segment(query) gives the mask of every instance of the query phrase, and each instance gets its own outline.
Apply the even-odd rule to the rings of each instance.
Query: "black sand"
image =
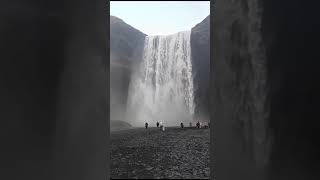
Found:
[[[210,129],[206,129],[186,128],[182,129],[178,127],[169,127],[163,132],[154,126],[148,129],[142,128],[131,129],[111,132],[111,141],[112,145],[111,156],[111,164],[110,168],[111,172],[111,178],[115,179],[120,178],[155,178],[197,178],[208,179],[210,174],[209,165],[209,155]]]

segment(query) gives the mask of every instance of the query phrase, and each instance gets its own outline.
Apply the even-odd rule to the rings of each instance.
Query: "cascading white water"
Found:
[[[132,76],[129,89],[129,94],[127,108],[127,121],[134,126],[143,126],[146,121],[153,127],[157,121],[162,122],[166,125],[171,126],[179,126],[181,121],[187,123],[191,121],[194,113],[194,98],[192,68],[191,59],[190,36],[190,31],[184,31],[176,34],[165,36],[147,36],[145,40],[143,59],[137,71]]]

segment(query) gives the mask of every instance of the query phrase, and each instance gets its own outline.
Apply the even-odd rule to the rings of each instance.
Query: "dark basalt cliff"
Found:
[[[215,2],[215,7],[212,21],[213,35],[213,59],[211,77],[212,92],[211,97],[211,117],[215,128],[211,136],[213,140],[215,149],[211,160],[217,168],[215,175],[218,179],[266,179],[270,180],[287,179],[319,179],[319,130],[319,111],[316,104],[319,100],[319,64],[318,60],[320,55],[318,51],[320,23],[318,17],[319,12],[317,3],[313,3],[294,0],[290,1],[262,0],[252,0],[230,1],[220,0]]]
[[[123,120],[125,111],[128,94],[129,83],[130,83],[131,70],[134,66],[137,61],[138,63],[142,56],[144,44],[145,34],[127,24],[122,20],[114,16],[110,16],[110,89],[111,115],[111,119],[119,119]]]
[[[119,56],[123,58],[127,58],[128,61],[142,57],[141,56],[141,52],[143,51],[144,41],[146,35],[138,30],[127,24],[122,20],[114,16],[110,16],[110,53]]]
[[[195,96],[195,105],[196,103],[195,112],[195,119],[201,118],[200,119],[205,121],[209,121],[210,117],[209,116],[209,87],[210,65],[210,14],[200,23],[191,29],[191,49],[193,68],[194,82]]]

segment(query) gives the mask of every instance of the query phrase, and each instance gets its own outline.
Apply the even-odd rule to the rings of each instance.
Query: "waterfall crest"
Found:
[[[194,113],[194,96],[191,58],[190,37],[190,31],[184,31],[172,35],[164,36],[147,36],[145,40],[143,59],[136,72],[133,73],[130,84],[126,118],[128,122],[134,126],[143,126],[146,121],[149,125],[154,126],[157,121],[162,122],[169,126],[178,126],[182,122],[187,123],[191,121]]]

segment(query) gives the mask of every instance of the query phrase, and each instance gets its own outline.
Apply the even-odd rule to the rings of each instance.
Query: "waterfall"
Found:
[[[190,37],[190,31],[184,31],[172,35],[164,36],[147,36],[145,40],[143,58],[139,67],[132,76],[129,89],[129,94],[127,106],[127,121],[134,126],[143,126],[146,121],[149,125],[154,126],[157,121],[162,122],[169,126],[179,126],[181,122],[189,123],[192,119],[194,112],[194,96],[191,58]]]

